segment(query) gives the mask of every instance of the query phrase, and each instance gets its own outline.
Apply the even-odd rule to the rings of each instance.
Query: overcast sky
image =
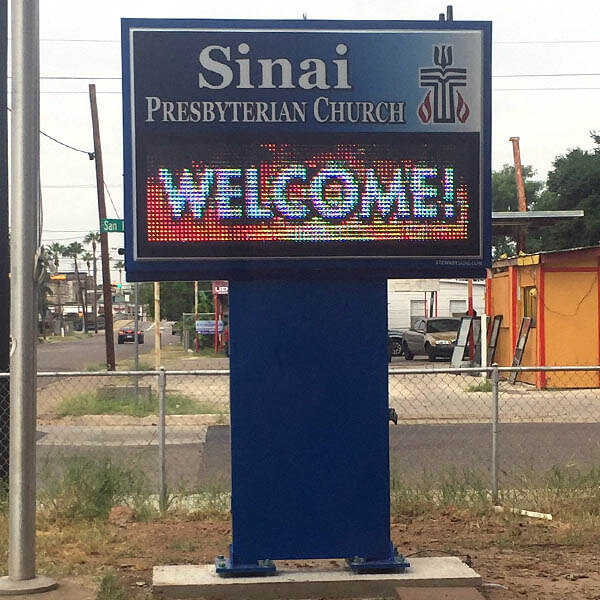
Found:
[[[240,18],[288,19],[301,18],[304,12],[311,19],[437,19],[438,14],[445,11],[445,3],[432,1],[330,0],[242,2],[238,0],[216,3],[179,1],[175,2],[106,0],[94,3],[78,0],[40,0],[41,76],[50,78],[41,81],[41,130],[76,148],[89,151],[93,149],[88,91],[88,83],[95,82],[97,87],[105,177],[115,209],[107,196],[108,216],[123,216],[120,36],[120,17],[168,18]],[[592,148],[589,131],[600,128],[600,2],[576,0],[569,2],[510,0],[495,2],[462,0],[453,3],[455,20],[491,20],[493,24],[493,169],[512,162],[511,136],[520,136],[522,162],[533,166],[541,180],[545,177],[555,157],[574,147]],[[94,163],[88,157],[41,137],[41,160],[44,213],[44,243],[59,241],[65,244],[83,237],[85,233],[98,227]],[[110,245],[115,248],[123,243],[122,234],[110,234]]]

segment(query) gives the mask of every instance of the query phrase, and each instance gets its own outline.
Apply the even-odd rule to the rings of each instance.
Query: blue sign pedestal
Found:
[[[387,327],[387,281],[273,281],[230,281],[230,320],[232,500],[233,537],[229,559],[217,558],[217,571],[223,574],[273,573],[275,559],[322,558],[347,558],[350,566],[360,572],[400,570],[409,565],[396,555],[390,540]]]

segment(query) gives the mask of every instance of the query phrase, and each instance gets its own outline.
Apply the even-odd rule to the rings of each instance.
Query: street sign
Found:
[[[224,278],[274,276],[330,277],[346,273],[370,278],[397,277],[483,276],[491,261],[491,167],[490,157],[491,107],[491,24],[482,22],[230,21],[124,20],[122,24],[126,230],[126,266],[129,280]]]
[[[215,320],[197,320],[195,324],[196,326],[196,333],[201,334],[215,334]],[[222,333],[224,329],[224,324],[222,320],[219,320],[217,324],[218,329],[218,333]]]
[[[106,218],[101,220],[101,232],[105,233],[124,232],[124,220],[120,219],[110,219]]]
[[[228,295],[229,286],[227,281],[220,280],[218,281],[213,281],[212,284],[213,295]]]

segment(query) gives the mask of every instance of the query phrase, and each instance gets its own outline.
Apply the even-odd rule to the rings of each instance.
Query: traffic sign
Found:
[[[124,220],[120,219],[110,219],[106,218],[101,220],[101,232],[104,233],[124,232]]]

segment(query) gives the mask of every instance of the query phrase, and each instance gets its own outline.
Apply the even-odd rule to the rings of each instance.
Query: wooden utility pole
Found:
[[[520,154],[519,137],[511,137],[510,140],[512,142],[514,162],[516,186],[517,188],[518,210],[520,212],[527,212],[527,207],[526,196]],[[525,232],[521,226],[518,231],[517,240],[517,253],[525,250]]]
[[[109,257],[108,234],[101,231],[100,241],[103,287],[105,330],[106,360],[107,370],[115,371],[115,356],[113,322],[112,297]],[[95,84],[90,84],[89,86],[94,146],[99,217],[100,222],[106,218],[106,213],[102,156]]]
[[[154,282],[154,312],[155,334],[155,369],[159,370],[161,363],[161,353],[160,316],[160,282]]]

